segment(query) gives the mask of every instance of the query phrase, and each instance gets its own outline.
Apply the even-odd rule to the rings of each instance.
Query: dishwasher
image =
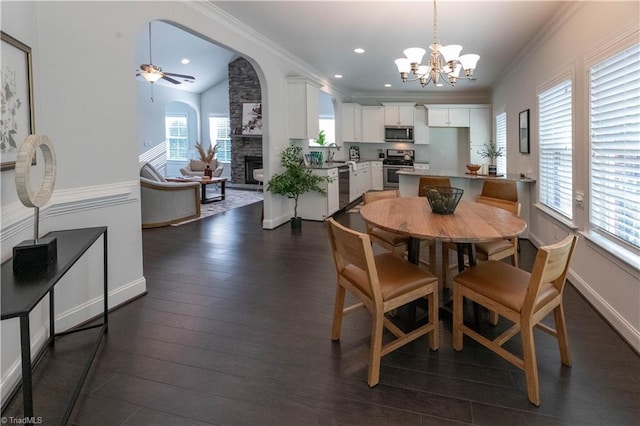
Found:
[[[347,164],[338,168],[338,178],[339,200],[339,209],[341,210],[345,208],[349,204],[350,192],[350,168]]]

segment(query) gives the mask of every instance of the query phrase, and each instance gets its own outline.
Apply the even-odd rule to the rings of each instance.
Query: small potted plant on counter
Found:
[[[321,183],[333,181],[330,177],[316,175],[308,168],[303,165],[301,154],[302,148],[295,146],[289,146],[281,153],[281,164],[284,168],[284,172],[273,175],[267,184],[267,191],[290,198],[294,200],[294,216],[291,220],[291,225],[292,229],[301,229],[302,223],[302,218],[298,217],[297,211],[299,196],[310,191],[315,191],[326,196],[326,190],[320,186]]]
[[[504,156],[504,151],[502,147],[498,147],[493,141],[490,141],[486,144],[484,144],[483,148],[478,152],[481,156],[490,160],[489,169],[488,173],[491,175],[496,175],[497,173],[496,158]]]

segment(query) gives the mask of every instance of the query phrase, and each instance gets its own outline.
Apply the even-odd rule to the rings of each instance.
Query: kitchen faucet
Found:
[[[335,147],[338,152],[340,150],[340,146],[339,146],[334,142],[333,142],[327,146],[328,148],[328,159],[325,161],[330,162],[332,162],[334,159],[336,152],[332,152],[330,148]]]

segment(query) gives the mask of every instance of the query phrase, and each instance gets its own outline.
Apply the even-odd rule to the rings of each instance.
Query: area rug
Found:
[[[225,200],[210,203],[201,205],[201,217],[174,224],[171,226],[178,226],[198,220],[229,210],[255,203],[263,201],[263,193],[252,190],[240,190],[227,188],[225,191]]]

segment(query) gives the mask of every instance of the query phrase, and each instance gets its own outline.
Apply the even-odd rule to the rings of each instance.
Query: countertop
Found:
[[[339,167],[344,166],[348,166],[349,162],[342,160],[338,160],[340,161],[329,162],[325,162],[320,165],[309,166],[309,168],[314,169],[330,169]],[[382,161],[382,159],[362,159],[358,161],[355,162],[358,163],[362,163],[374,161]]]
[[[482,180],[493,179],[517,181],[528,183],[532,183],[536,181],[529,178],[522,178],[517,174],[508,174],[505,176],[498,176],[474,174],[466,174],[462,175],[456,172],[450,171],[426,170],[403,169],[397,172],[398,175],[417,176],[443,176],[453,178],[459,178],[473,180]]]

